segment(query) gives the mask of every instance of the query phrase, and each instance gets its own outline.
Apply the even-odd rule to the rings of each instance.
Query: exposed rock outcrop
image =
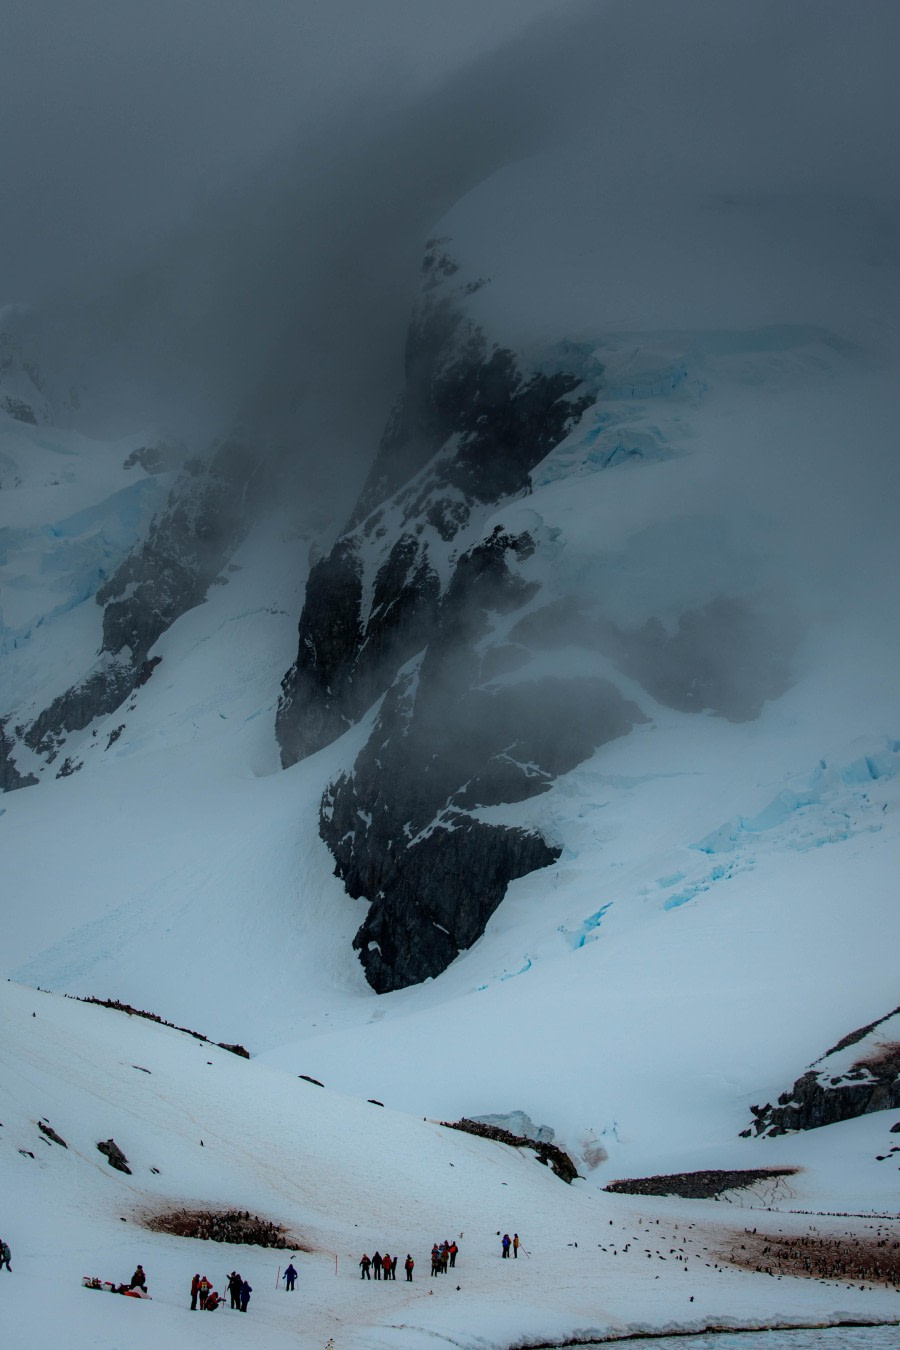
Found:
[[[153,520],[148,535],[96,591],[96,602],[104,607],[101,647],[93,667],[29,721],[16,729],[16,741],[0,725],[0,786],[5,790],[37,783],[35,775],[22,775],[13,760],[17,740],[51,764],[70,735],[89,726],[95,718],[112,713],[149,679],[160,658],[148,656],[154,643],[183,613],[201,603],[214,580],[247,533],[262,486],[263,470],[258,456],[241,443],[229,441],[218,446],[208,461],[191,461],[169,495],[167,509]]]
[[[112,1138],[97,1143],[97,1149],[106,1156],[109,1164],[114,1169],[130,1175],[133,1173],[123,1152]]]
[[[458,286],[455,266],[434,241],[426,258],[423,294],[408,335],[405,391],[389,422],[371,472],[345,533],[312,571],[300,624],[297,662],[285,678],[276,725],[284,764],[294,763],[342,733],[384,696],[372,735],[351,769],[328,787],[322,802],[321,829],[349,893],[372,902],[354,943],[372,986],[381,993],[436,975],[479,937],[511,880],[555,861],[560,849],[532,830],[484,822],[477,810],[534,796],[603,743],[629,730],[642,714],[603,679],[499,679],[527,661],[529,653],[495,639],[494,624],[528,606],[539,585],[522,573],[536,549],[531,535],[486,524],[492,507],[529,491],[531,471],[566,435],[595,397],[575,370],[527,371],[512,351],[495,345],[467,315],[465,301],[477,286]]]
[[[555,1175],[569,1184],[578,1177],[577,1168],[567,1153],[556,1145],[546,1141],[512,1133],[497,1126],[467,1118],[463,1118],[456,1122],[440,1122],[445,1126],[517,1148],[532,1149],[542,1163],[550,1166]]]
[[[777,1105],[750,1106],[754,1125],[741,1133],[774,1136],[789,1132],[816,1128],[876,1111],[900,1107],[900,1007],[884,1017],[847,1035],[797,1079],[790,1090],[779,1095]]]

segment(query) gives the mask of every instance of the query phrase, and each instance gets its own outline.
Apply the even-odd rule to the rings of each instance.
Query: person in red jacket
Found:
[[[200,1281],[199,1273],[196,1273],[191,1282],[191,1310],[197,1310],[197,1304]]]
[[[205,1310],[211,1286],[205,1274],[200,1280],[198,1288],[199,1298],[199,1305],[201,1310]]]
[[[389,1254],[385,1253],[382,1259],[382,1264],[384,1273],[383,1277],[385,1281],[390,1280],[392,1271],[392,1261]]]
[[[414,1266],[414,1261],[410,1254],[407,1254],[404,1265],[404,1268],[406,1272],[406,1278],[408,1282],[411,1282],[413,1277],[412,1274]]]

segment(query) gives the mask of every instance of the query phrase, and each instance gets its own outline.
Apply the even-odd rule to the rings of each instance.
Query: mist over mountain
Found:
[[[624,1190],[649,1205],[675,1175],[679,1226],[701,1221],[712,1176],[727,1204],[888,1219],[896,1105],[896,883],[900,818],[898,455],[900,302],[896,5],[803,0],[551,3],[262,4],[162,4],[150,10],[93,3],[14,8],[5,50],[3,176],[0,343],[0,844],[9,907],[4,939],[17,1089],[15,1166],[28,1156],[27,1119],[48,1113],[27,1086],[40,1030],[23,1024],[30,989],[113,998],[253,1052],[234,1121],[310,1087],[304,1116],[355,1225],[359,1182],[333,1154],[382,1102],[400,1114],[418,1188],[441,1197],[441,1225],[489,1245],[513,1219],[454,1178],[496,1135],[432,1154],[430,1132],[464,1117],[563,1148],[577,1174],[567,1200],[543,1199],[560,1308],[509,1300],[409,1319],[349,1312],[356,1343],[414,1350],[435,1333],[495,1346],[612,1325],[562,1274],[576,1239],[595,1259]],[[98,1091],[58,1091],[81,1136],[102,1128],[91,1101],[123,1097],[114,1125],[141,1159],[170,1130],[188,1147],[209,1095],[180,1052],[159,1049],[171,1099],[165,1126],[145,1127],[127,1065],[163,1042],[139,1037],[124,1069],[88,1075]],[[629,1273],[620,1323],[697,1329],[675,1285],[651,1293]],[[358,1238],[309,1191],[282,1218],[329,1259]],[[703,1286],[704,1325],[756,1317],[754,1271]],[[810,1293],[772,1279],[789,1317],[839,1321],[852,1294],[825,1275]],[[76,1023],[107,1048],[120,1034],[45,994],[62,1044]],[[210,1161],[202,1185],[211,1205],[244,1209],[232,1167]],[[182,1142],[165,1154],[167,1204],[194,1203]],[[391,1188],[366,1218],[389,1227],[406,1207]],[[142,1206],[163,1196],[157,1171],[134,1181]],[[93,1180],[60,1190],[91,1211]],[[390,1231],[391,1252],[419,1240],[408,1226]],[[428,1170],[437,1155],[454,1180],[435,1189]],[[267,1124],[246,1148],[280,1151]],[[495,1158],[483,1186],[508,1185]]]

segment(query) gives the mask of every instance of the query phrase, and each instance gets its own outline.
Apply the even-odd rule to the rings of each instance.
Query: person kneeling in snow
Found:
[[[206,1306],[206,1310],[216,1310],[222,1300],[221,1299],[216,1290],[212,1290],[207,1299]]]
[[[145,1293],[147,1292],[146,1287],[146,1278],[145,1273],[141,1264],[139,1264],[136,1269],[129,1285],[129,1289],[134,1289],[139,1288]]]

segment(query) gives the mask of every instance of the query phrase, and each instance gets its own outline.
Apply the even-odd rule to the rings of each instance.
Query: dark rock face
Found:
[[[503,1128],[468,1118],[463,1118],[456,1122],[440,1122],[445,1126],[481,1137],[486,1138],[518,1148],[527,1148],[533,1150],[542,1164],[550,1166],[555,1175],[569,1184],[579,1176],[577,1169],[569,1155],[558,1146],[550,1142],[515,1134]]]
[[[191,462],[170,496],[167,512],[155,519],[144,544],[133,552],[97,592],[97,600],[104,608],[102,652],[115,655],[128,648],[132,670],[139,670],[155,640],[182,614],[202,601],[208,588],[247,531],[252,504],[262,485],[262,471],[258,458],[243,444],[229,441],[219,447],[208,463]]]
[[[533,592],[507,560],[529,556],[531,538],[497,531],[462,557],[437,612],[434,637],[414,670],[398,677],[387,694],[372,734],[352,770],[330,786],[323,801],[320,829],[350,895],[374,902],[354,941],[370,983],[380,993],[436,975],[480,936],[511,880],[555,862],[560,850],[531,831],[480,822],[469,813],[480,806],[520,801],[537,794],[604,743],[626,733],[643,715],[606,681],[545,678],[488,689],[481,684],[481,658],[476,647],[489,628],[491,616],[523,605]]]
[[[511,880],[553,863],[561,850],[532,830],[485,822],[475,811],[533,797],[609,740],[624,734],[644,716],[603,678],[528,677],[529,647],[495,638],[493,629],[532,604],[540,585],[526,574],[536,546],[531,535],[486,522],[493,506],[530,491],[530,472],[565,436],[597,394],[583,392],[576,371],[523,372],[513,351],[493,345],[466,314],[465,297],[478,287],[457,287],[453,263],[434,245],[426,259],[423,295],[408,334],[405,393],[391,416],[371,473],[346,530],[329,554],[313,568],[300,624],[298,659],[285,678],[276,727],[286,766],[334,739],[384,696],[374,729],[352,768],[329,786],[323,798],[319,827],[350,895],[371,903],[354,943],[369,981],[379,993],[434,977],[480,937]]]
[[[84,729],[97,717],[111,713],[149,679],[161,658],[147,656],[152,646],[180,615],[204,600],[207,590],[245,535],[263,481],[259,458],[238,442],[226,442],[217,448],[208,462],[192,461],[170,494],[167,510],[153,520],[148,536],[97,591],[95,600],[104,607],[102,645],[93,668],[15,734],[26,746],[52,764],[70,733]],[[11,758],[16,744],[0,722],[0,787],[5,790],[37,783],[35,776],[21,776]],[[68,772],[79,766],[74,760]]]
[[[425,294],[411,325],[407,344],[405,393],[391,417],[366,484],[346,530],[327,557],[313,567],[300,624],[297,662],[285,676],[276,729],[285,767],[324,746],[350,726],[390,684],[400,666],[427,644],[434,630],[441,591],[439,569],[450,544],[471,521],[473,508],[528,491],[530,470],[546,456],[593,401],[593,395],[572,399],[580,377],[567,373],[523,375],[511,350],[490,347],[484,333],[466,319],[459,293],[437,295],[437,280],[454,274],[432,248],[426,261]],[[364,614],[364,557],[380,557],[370,601]]]
[[[16,743],[13,737],[9,736],[6,730],[8,719],[0,720],[0,792],[6,792],[37,784],[38,780],[36,776],[29,774],[24,775],[20,773],[12,757],[12,753]]]
[[[772,1137],[789,1132],[816,1128],[876,1111],[900,1107],[900,1011],[900,1007],[883,1018],[846,1036],[794,1083],[790,1091],[780,1094],[777,1105],[751,1106],[754,1133]],[[848,1069],[836,1062],[835,1057],[855,1046],[859,1046]]]

